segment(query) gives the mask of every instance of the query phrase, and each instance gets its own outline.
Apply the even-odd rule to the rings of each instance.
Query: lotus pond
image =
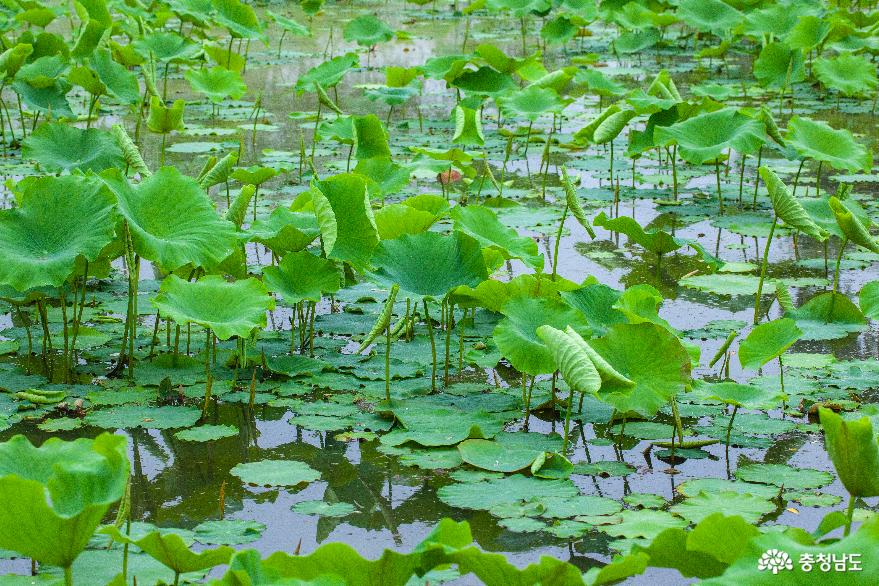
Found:
[[[879,10],[871,3],[818,0],[537,0],[290,2],[226,0],[11,0],[0,4],[0,167],[5,177],[0,235],[0,584],[610,584],[746,584],[874,584],[879,571],[879,239],[875,147]]]

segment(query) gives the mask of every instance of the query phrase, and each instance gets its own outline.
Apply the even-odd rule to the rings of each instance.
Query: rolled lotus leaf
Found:
[[[837,222],[846,239],[873,252],[879,253],[879,242],[876,241],[869,232],[868,227],[863,224],[860,219],[853,214],[837,197],[831,196],[828,202],[833,212]]]
[[[572,328],[568,325],[565,332],[573,343],[577,345],[587,355],[594,365],[600,376],[603,383],[608,382],[620,386],[629,387],[634,386],[634,382],[620,373],[592,348],[589,343]]]
[[[631,119],[636,116],[635,110],[623,110],[608,117],[598,125],[593,134],[593,141],[597,144],[603,144],[613,140],[619,135]]]
[[[576,391],[582,393],[595,393],[600,389],[602,381],[600,375],[592,361],[582,347],[572,341],[568,333],[548,325],[544,325],[537,328],[537,334],[549,349],[562,376],[569,386]]]
[[[815,223],[803,207],[790,192],[784,184],[772,170],[765,166],[761,166],[758,171],[767,188],[772,204],[777,216],[789,226],[821,241],[827,239],[827,233]]]
[[[583,209],[577,196],[572,183],[568,175],[566,167],[563,166],[561,170],[562,176],[562,180],[566,197],[566,201],[568,208],[574,217],[593,239],[597,237]]]
[[[588,124],[584,127],[575,133],[573,137],[575,141],[591,143],[594,142],[594,134],[597,128],[609,117],[621,111],[620,107],[616,103],[607,108]]]

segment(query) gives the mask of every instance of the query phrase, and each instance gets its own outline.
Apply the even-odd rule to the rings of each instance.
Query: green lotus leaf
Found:
[[[576,132],[573,137],[575,141],[588,144],[594,142],[594,134],[596,129],[607,119],[622,111],[617,104],[613,104],[604,110],[588,124]]]
[[[214,425],[206,424],[179,431],[174,434],[177,439],[189,442],[202,442],[213,441],[230,437],[236,437],[239,433],[238,428],[230,425]]]
[[[625,510],[620,513],[622,521],[616,524],[605,525],[598,528],[611,536],[629,538],[642,538],[653,539],[666,529],[675,528],[683,528],[687,526],[688,522],[665,511],[641,510]]]
[[[308,246],[321,234],[314,214],[302,212],[293,212],[283,206],[274,209],[268,218],[260,218],[250,226],[246,232],[250,240],[262,243],[276,254],[281,257],[290,252],[302,250]]]
[[[186,281],[172,274],[164,280],[158,294],[152,300],[153,305],[165,316],[169,317],[179,324],[193,323],[212,330],[220,340],[227,340],[233,336],[248,337],[254,328],[265,328],[267,320],[266,312],[274,308],[274,301],[260,281],[250,278],[233,282],[228,282],[218,275],[209,275],[193,282]]]
[[[254,8],[240,0],[212,0],[211,4],[214,10],[212,17],[215,22],[228,30],[234,38],[253,39],[267,39],[263,30],[260,19],[256,14]]]
[[[777,217],[784,221],[787,225],[819,240],[825,240],[827,235],[812,219],[804,208],[791,194],[785,185],[772,170],[762,165],[759,169],[759,173],[767,188],[770,200]]]
[[[94,262],[113,238],[115,218],[111,199],[99,181],[81,176],[30,178],[19,183],[19,207],[0,211],[0,246],[3,256],[0,260],[0,282],[23,292],[32,288],[44,286],[59,287],[72,273],[80,256]]]
[[[61,116],[73,118],[74,116],[66,97],[72,86],[68,81],[60,76],[66,71],[69,66],[68,60],[61,55],[42,56],[23,66],[18,71],[11,85],[24,104],[34,111],[55,117]]]
[[[609,218],[602,212],[593,219],[593,225],[605,228],[610,231],[623,233],[633,242],[638,244],[644,248],[659,255],[663,255],[675,251],[682,247],[675,238],[665,231],[659,230],[647,232],[642,228],[638,222],[627,216],[619,216],[615,218]]]
[[[190,69],[184,75],[194,91],[205,95],[214,103],[222,102],[225,98],[239,99],[246,93],[247,87],[239,74],[219,65],[212,68]]]
[[[469,439],[458,444],[458,449],[464,462],[481,469],[498,472],[511,473],[530,468],[536,459],[547,452],[555,452],[561,449],[562,440],[558,435],[548,436],[536,433],[516,433],[500,432],[493,440],[475,439]]]
[[[163,533],[159,531],[152,532],[138,539],[133,539],[121,533],[117,527],[111,525],[103,528],[100,533],[108,535],[115,541],[134,545],[176,573],[175,578],[181,574],[203,570],[207,570],[215,566],[228,563],[235,550],[227,546],[201,551],[196,553],[190,550],[182,537],[175,533]]]
[[[593,240],[596,235],[581,205],[575,189],[568,175],[566,167],[562,165],[561,172],[563,189],[564,187],[567,208],[578,222],[586,231]]]
[[[781,90],[805,79],[805,72],[803,55],[801,49],[793,49],[783,42],[775,41],[764,46],[754,63],[753,73],[755,77],[762,86]]]
[[[209,267],[219,264],[235,250],[238,235],[234,224],[219,217],[206,193],[193,178],[182,175],[175,167],[165,167],[134,186],[117,171],[109,171],[102,174],[103,181],[116,196],[119,211],[128,224],[135,250],[142,258],[155,262],[166,270],[173,270],[190,263],[196,266]]]
[[[276,13],[267,9],[266,14],[285,31],[298,36],[311,36],[311,30],[306,26],[293,19]]]
[[[388,141],[388,134],[380,119],[372,113],[364,116],[352,116],[354,144],[356,148],[355,157],[359,160],[378,158],[391,158],[391,153]]]
[[[452,297],[456,304],[469,307],[482,307],[496,313],[500,313],[504,303],[510,298],[519,296],[532,297],[555,298],[559,292],[577,290],[577,284],[557,276],[554,280],[550,275],[535,274],[520,274],[507,282],[491,279],[485,280],[474,288],[463,286],[455,290]]]
[[[617,372],[628,380],[634,382],[633,386],[622,381],[604,380],[597,397],[622,412],[634,411],[646,417],[651,417],[674,396],[683,390],[690,380],[691,360],[687,351],[678,339],[667,329],[649,321],[637,324],[618,324],[610,327],[604,337],[590,340],[589,345]]]
[[[837,91],[846,96],[859,96],[873,93],[879,85],[875,66],[863,56],[846,53],[833,58],[820,58],[815,60],[813,67],[815,75],[824,86]]]
[[[358,160],[353,172],[367,179],[367,188],[370,198],[383,198],[398,193],[407,186],[410,180],[410,169],[406,166],[401,166],[393,162],[389,157],[379,156]]]
[[[829,203],[830,195],[825,195],[815,198],[803,198],[799,200],[804,208],[809,213],[812,218],[824,231],[841,239],[845,236],[837,222],[836,217]],[[871,221],[869,215],[857,201],[851,198],[847,198],[843,200],[840,200],[843,206],[865,225],[870,225]]]
[[[450,84],[471,94],[497,96],[519,89],[510,74],[501,72],[487,66],[483,66],[474,71],[472,70],[465,70],[459,73]]]
[[[68,443],[52,437],[37,448],[19,434],[0,445],[0,492],[6,504],[0,512],[0,547],[18,552],[43,564],[69,567],[86,546],[94,531],[113,504],[124,496],[129,470],[125,437],[103,433],[94,439],[81,438]]]
[[[483,247],[490,247],[501,251],[506,258],[517,258],[538,271],[544,268],[544,257],[539,251],[536,243],[532,238],[519,235],[515,230],[504,225],[492,210],[483,206],[456,206],[451,213],[455,229],[475,237]]]
[[[800,307],[786,312],[785,317],[793,318],[803,333],[802,340],[827,340],[841,338],[851,333],[863,330],[866,326],[866,320],[860,309],[847,296],[835,292],[830,291],[817,294]]]
[[[624,110],[616,113],[609,116],[600,123],[595,129],[593,133],[593,141],[597,144],[603,144],[614,140],[622,131],[628,123],[638,114],[633,110]]]
[[[403,290],[413,294],[439,299],[445,297],[453,288],[463,285],[474,287],[488,278],[483,255],[478,241],[470,236],[455,230],[451,235],[428,232],[412,235],[404,235],[396,239],[382,241],[375,250],[371,263],[377,268],[376,277],[388,285],[398,284]]]
[[[350,21],[345,27],[343,31],[344,39],[365,47],[371,47],[381,43],[386,42],[392,39],[394,35],[393,30],[385,23],[373,15],[362,15]]]
[[[548,325],[541,325],[535,332],[550,350],[554,361],[563,378],[570,388],[579,393],[595,394],[600,388],[602,380],[595,366],[587,353],[581,347],[573,343],[567,333]]]
[[[94,98],[107,95],[107,87],[100,79],[95,71],[88,67],[79,65],[74,67],[67,73],[67,78],[69,82],[82,88]]]
[[[201,415],[201,411],[193,407],[166,405],[162,406],[129,405],[120,405],[108,408],[93,410],[86,415],[85,422],[93,426],[108,429],[133,429],[137,428],[150,429],[169,429],[190,427],[198,421]],[[204,373],[203,367],[199,367],[199,373]]]
[[[770,389],[758,386],[727,381],[716,382],[712,383],[702,380],[697,380],[692,389],[693,396],[715,401],[720,401],[726,404],[748,409],[761,410],[767,410],[775,407],[781,403],[785,396]]]
[[[585,316],[595,335],[599,336],[604,334],[609,326],[619,323],[625,323],[629,320],[622,312],[613,307],[621,296],[621,292],[602,284],[593,284],[571,291],[563,291],[559,294],[569,305],[579,310]]]
[[[405,234],[418,234],[426,231],[438,220],[437,216],[430,212],[418,209],[404,203],[397,203],[384,206],[375,212],[374,215],[380,238],[385,241],[397,238]]]
[[[757,524],[763,516],[775,510],[776,506],[767,499],[754,495],[729,491],[725,492],[715,492],[701,492],[695,496],[687,498],[680,503],[671,507],[669,511],[686,519],[692,523],[698,523],[715,513],[732,516],[737,515],[749,523]]]
[[[475,109],[468,108],[459,104],[454,109],[452,115],[455,125],[455,129],[452,142],[456,144],[461,144],[467,146],[480,146],[484,145],[485,138],[479,113]]]
[[[639,53],[648,49],[656,45],[661,39],[661,35],[659,30],[655,28],[649,28],[638,31],[623,31],[613,42],[613,48],[615,52],[625,55]]]
[[[736,470],[736,478],[744,481],[771,485],[788,489],[798,489],[802,490],[818,488],[830,484],[833,480],[833,475],[827,472],[809,468],[797,468],[784,464],[768,464],[758,463],[741,466]]]
[[[324,88],[330,88],[339,83],[346,73],[350,71],[359,64],[359,58],[356,53],[350,52],[324,62],[310,69],[304,74],[297,79],[295,86],[296,91],[300,94],[305,91],[314,91],[315,84],[319,85]]]
[[[869,169],[872,164],[872,153],[854,140],[853,134],[845,129],[835,129],[822,121],[816,121],[794,115],[788,122],[786,139],[802,157],[830,164],[833,168],[846,170],[854,172]]]
[[[572,324],[577,331],[588,332],[589,328],[580,312],[554,298],[528,297],[520,295],[508,299],[501,309],[505,316],[494,329],[493,338],[503,356],[519,371],[534,375],[552,373],[558,368],[551,349],[538,334],[538,327],[547,325],[561,330]]]
[[[369,200],[365,177],[356,174],[346,173],[313,183],[311,193],[316,218],[321,231],[323,248],[327,257],[351,263],[357,266],[365,266],[379,241],[378,231]]]
[[[459,482],[441,487],[437,492],[439,499],[448,505],[463,509],[488,510],[499,505],[516,503],[527,497],[533,500],[551,498],[573,498],[579,494],[577,487],[569,480],[546,480],[515,474],[514,475],[496,478],[479,479],[475,481]]]
[[[406,403],[393,407],[393,413],[403,427],[395,429],[381,437],[382,445],[397,446],[410,442],[428,447],[453,446],[467,439],[490,439],[503,430],[503,420],[496,415],[485,411],[463,411],[457,408]]]
[[[28,58],[33,52],[33,45],[26,43],[19,43],[11,47],[0,53],[0,73],[4,74],[6,78],[13,78],[21,67],[23,66]]]
[[[300,514],[309,515],[316,515],[321,517],[340,518],[349,516],[356,512],[357,508],[353,505],[349,503],[341,502],[330,503],[318,500],[311,501],[300,501],[291,507],[292,511]]]
[[[533,85],[523,89],[511,91],[508,95],[498,98],[499,105],[504,114],[509,117],[521,117],[533,122],[545,113],[558,113],[564,108],[565,104],[555,90]]]
[[[755,153],[766,140],[763,124],[730,108],[726,108],[716,111],[703,113],[670,126],[657,126],[654,131],[654,138],[657,144],[677,144],[679,148],[678,152],[683,159],[694,164],[701,164],[714,161],[723,155],[725,150],[732,149],[745,154]]]
[[[84,172],[91,170],[99,172],[107,168],[120,167],[123,163],[121,151],[114,139],[108,132],[98,129],[82,129],[68,125],[62,122],[50,122],[42,125],[22,142],[22,158],[35,160],[46,171],[51,173],[68,172],[78,169]]]
[[[841,481],[849,493],[855,497],[868,497],[879,496],[879,438],[874,432],[870,417],[865,417],[855,420],[846,420],[829,409],[819,408],[820,420],[825,432],[825,446]]]
[[[684,23],[701,32],[711,32],[723,36],[728,36],[731,30],[741,23],[744,19],[744,15],[729,4],[720,0],[682,0],[678,6],[677,15]]]
[[[803,531],[771,532],[756,536],[747,543],[745,549],[722,575],[702,582],[706,586],[719,586],[731,584],[746,586],[755,586],[766,583],[770,566],[763,565],[761,570],[760,560],[770,551],[784,552],[792,562],[791,569],[780,570],[771,580],[780,586],[794,586],[815,581],[815,566],[809,567],[807,571],[798,561],[806,555],[817,561],[819,555],[831,559],[843,559],[842,556],[855,552],[861,553],[859,560],[861,569],[879,562],[875,547],[879,540],[879,518],[874,517],[865,521],[858,531],[844,538],[816,543]],[[852,582],[851,575],[859,572],[831,572],[822,575],[822,582],[830,586],[844,586]],[[857,577],[853,581],[868,584],[870,579]]]
[[[144,59],[154,59],[160,62],[182,63],[193,59],[198,56],[201,51],[201,46],[176,33],[168,31],[156,31],[138,38],[131,43]]]
[[[789,10],[790,6],[784,8],[784,10],[796,18],[796,22],[790,29],[784,41],[792,48],[799,49],[805,51],[809,51],[816,47],[824,41],[833,27],[833,21],[822,16],[811,14],[799,15]]]
[[[229,472],[248,484],[262,486],[278,486],[291,487],[306,483],[311,483],[321,478],[320,473],[302,462],[294,460],[259,460],[261,461],[239,463]]]
[[[828,203],[836,219],[838,226],[846,239],[873,252],[879,253],[879,243],[869,232],[869,224],[865,225],[845,204],[835,197],[831,196],[828,201]]]
[[[563,45],[570,41],[580,29],[575,23],[576,17],[565,14],[560,14],[553,19],[546,22],[540,30],[541,37],[550,45]]]
[[[149,115],[147,121],[147,126],[151,131],[162,134],[166,134],[172,131],[182,129],[185,104],[184,100],[176,100],[171,107],[167,107],[159,97],[151,95]]]
[[[720,575],[742,552],[751,538],[759,535],[759,531],[741,517],[734,514],[727,518],[720,512],[706,515],[690,532],[680,528],[670,528],[663,531],[655,537],[649,545],[633,544],[630,557],[645,554],[649,556],[649,566],[654,567],[677,569],[684,577],[708,578]],[[622,564],[626,558],[621,558],[610,565]]]
[[[871,281],[863,286],[859,294],[859,305],[864,315],[869,319],[879,321],[879,281]]]
[[[141,99],[139,83],[136,76],[123,65],[113,60],[111,52],[106,49],[97,49],[91,54],[90,63],[92,68],[100,80],[107,88],[111,94],[126,104],[136,104]]]
[[[202,544],[221,545],[238,545],[255,541],[259,539],[266,528],[265,524],[254,521],[242,519],[224,519],[220,520],[205,521],[197,525],[193,530],[195,540]]]
[[[287,253],[277,267],[273,266],[263,268],[264,282],[269,290],[281,295],[287,303],[292,305],[303,300],[319,302],[324,294],[333,294],[341,288],[341,276],[339,270],[332,261],[304,251]]]
[[[741,367],[751,369],[758,369],[771,360],[779,357],[792,345],[801,338],[803,333],[797,326],[796,322],[790,318],[781,318],[756,326],[740,344],[738,353]]]

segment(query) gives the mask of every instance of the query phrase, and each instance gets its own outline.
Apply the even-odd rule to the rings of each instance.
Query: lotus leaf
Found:
[[[714,161],[723,155],[724,150],[733,149],[741,153],[754,153],[765,141],[764,127],[760,122],[742,114],[731,108],[725,108],[717,111],[703,113],[670,126],[658,126],[654,131],[655,141],[659,144],[677,144],[680,156],[690,163],[701,164]]]
[[[264,280],[268,289],[281,295],[288,304],[294,304],[304,300],[319,302],[324,294],[332,294],[339,290],[341,283],[339,270],[332,261],[313,255],[306,251],[287,253],[277,267],[267,267],[263,270]]]
[[[260,461],[240,463],[231,469],[230,473],[236,476],[247,484],[263,486],[278,486],[291,487],[316,481],[321,477],[320,473],[302,462],[294,460],[260,460]]]
[[[274,308],[274,301],[260,281],[250,278],[231,283],[216,275],[209,275],[193,282],[186,281],[172,274],[164,280],[158,294],[151,302],[165,316],[169,317],[180,324],[193,323],[211,329],[220,340],[226,340],[234,336],[247,337],[254,328],[265,328],[267,319],[266,312]]]
[[[413,235],[404,235],[398,238],[381,242],[376,249],[371,262],[377,269],[376,278],[389,285],[397,284],[405,291],[418,295],[442,299],[453,289],[461,285],[476,286],[488,277],[478,240],[456,230],[450,235],[429,232]]]
[[[833,168],[857,171],[870,168],[872,164],[872,154],[865,148],[856,142],[850,131],[843,129],[834,129],[824,121],[816,121],[795,115],[788,121],[786,140],[801,156],[830,164]]]
[[[128,478],[129,467],[125,437],[104,433],[93,440],[82,438],[68,443],[52,437],[37,449],[24,436],[18,435],[0,445],[0,491],[6,504],[0,512],[0,547],[16,551],[41,563],[69,568],[84,548],[111,505],[122,498]]]
[[[834,89],[846,96],[853,96],[869,94],[875,91],[879,85],[876,70],[872,63],[862,56],[853,55],[846,53],[833,58],[819,58],[813,63],[814,74],[825,87]]]
[[[369,47],[391,40],[394,35],[393,31],[384,22],[372,15],[364,15],[351,20],[345,27],[343,33],[345,40],[355,42],[359,45]]]
[[[53,122],[42,125],[22,142],[22,156],[36,161],[49,173],[70,172],[75,170],[99,172],[109,168],[122,166],[122,152],[110,134],[105,131],[97,129],[80,129],[61,122]]]
[[[79,256],[94,262],[113,237],[115,220],[111,199],[98,181],[80,176],[53,177],[48,176],[26,180],[20,184],[19,207],[0,211],[0,250],[4,251],[0,263],[0,282],[22,292],[40,286],[60,286],[72,273]]]
[[[173,270],[190,263],[197,266],[208,267],[219,264],[234,250],[237,237],[234,224],[219,217],[207,195],[195,180],[185,176],[174,167],[164,167],[138,184],[133,185],[118,172],[105,172],[102,177],[117,199],[119,211],[127,222],[136,251],[141,257],[155,262],[167,270]]]
[[[212,102],[217,103],[221,102],[226,98],[238,99],[246,93],[247,87],[239,74],[224,67],[216,66],[212,68],[192,69],[187,71],[185,76],[195,92],[206,95]]]

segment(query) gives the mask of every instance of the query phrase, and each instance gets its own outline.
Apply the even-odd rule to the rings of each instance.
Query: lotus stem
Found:
[[[773,220],[764,250],[759,281],[755,299],[755,308],[753,321],[754,325],[759,324],[761,299],[763,284],[767,269],[769,252],[776,225],[777,225],[778,219],[777,214]]]
[[[459,326],[459,353],[458,370],[459,376],[463,369],[463,360],[465,337],[465,323],[467,315],[467,310],[465,307]]]
[[[386,400],[389,402],[391,400],[390,389],[390,365],[391,341],[391,327],[390,320],[386,328],[386,340],[385,363]]]
[[[757,205],[757,197],[758,189],[760,182],[760,177],[759,173],[755,173],[755,178],[753,200],[753,209],[756,209]],[[758,170],[762,163],[762,154],[763,146],[761,145],[758,149],[757,166]]]
[[[792,196],[796,197],[797,186],[798,188],[798,183],[801,172],[806,159],[801,160],[801,161],[796,174],[794,180],[792,188]],[[759,173],[758,176],[759,178]]]
[[[728,458],[728,451],[730,446],[731,432],[733,425],[734,420],[738,409],[738,405],[734,405],[732,413],[730,417],[726,432],[726,438],[725,442],[727,455]]]
[[[816,173],[816,197],[820,197],[821,189],[821,173],[822,169],[823,161],[819,161]]]
[[[560,243],[565,222],[568,211],[568,206],[566,202],[555,239],[552,261],[552,272],[551,279],[554,281],[557,275],[557,267]]]
[[[67,315],[66,285],[62,283],[60,290],[60,299],[63,327],[63,354],[64,376],[64,381],[68,383],[70,379],[69,375],[70,361],[68,352],[69,350],[69,333]]]
[[[724,212],[724,205],[722,192],[721,188],[720,171],[720,167],[719,158],[715,160],[715,166],[716,182],[717,190],[719,205],[719,211],[722,215]]]
[[[526,170],[528,175],[529,183],[531,180],[530,164],[528,158],[528,152],[530,144],[530,138],[532,130],[533,125],[533,121],[529,121],[528,128],[526,134],[525,145],[523,153],[523,157],[525,161],[526,165]]]
[[[318,132],[321,119],[322,103],[319,98],[316,115],[316,120],[313,134],[313,138],[311,148],[310,160],[313,162],[315,154],[316,144],[318,137]]]
[[[72,565],[64,566],[64,582],[65,586],[73,586],[72,569]]]
[[[450,353],[451,337],[451,332],[453,327],[454,304],[447,301],[446,304],[446,312],[445,329],[446,333],[445,344],[444,384],[444,387],[448,387],[449,383]]]
[[[567,450],[569,439],[570,424],[572,407],[574,390],[572,386],[569,385],[569,395],[566,404],[566,409],[564,427],[562,452],[563,456]]]
[[[743,184],[744,176],[745,164],[747,157],[743,152],[741,161],[740,172],[739,190],[738,203],[740,207],[742,205],[743,191]]]
[[[212,382],[212,376],[210,364],[210,358],[212,342],[212,332],[210,328],[206,328],[206,334],[204,350],[205,355],[204,360],[206,383],[205,381],[205,395],[203,407],[203,416],[206,414],[211,396]]]
[[[844,237],[840,246],[836,261],[835,267],[833,287],[833,293],[836,293],[838,291],[840,268],[842,258],[845,248],[847,244],[847,239]]]
[[[673,181],[673,195],[674,201],[678,201],[678,183],[676,163],[676,155],[677,145],[675,144],[672,148],[671,157],[671,161]],[[633,180],[634,182],[634,175]]]
[[[610,143],[609,171],[609,176],[611,188],[612,190],[614,186],[613,173],[614,146],[613,140],[611,140]]]
[[[428,329],[431,347],[432,363],[432,372],[431,376],[432,390],[434,393],[436,390],[436,376],[437,364],[435,340],[434,338],[433,327],[429,313],[427,300],[423,298],[423,305],[425,312],[425,322]]]
[[[855,499],[856,497],[852,494],[850,494],[849,502],[847,507],[846,514],[846,523],[844,529],[844,536],[848,536],[850,534],[854,511],[855,505]]]

